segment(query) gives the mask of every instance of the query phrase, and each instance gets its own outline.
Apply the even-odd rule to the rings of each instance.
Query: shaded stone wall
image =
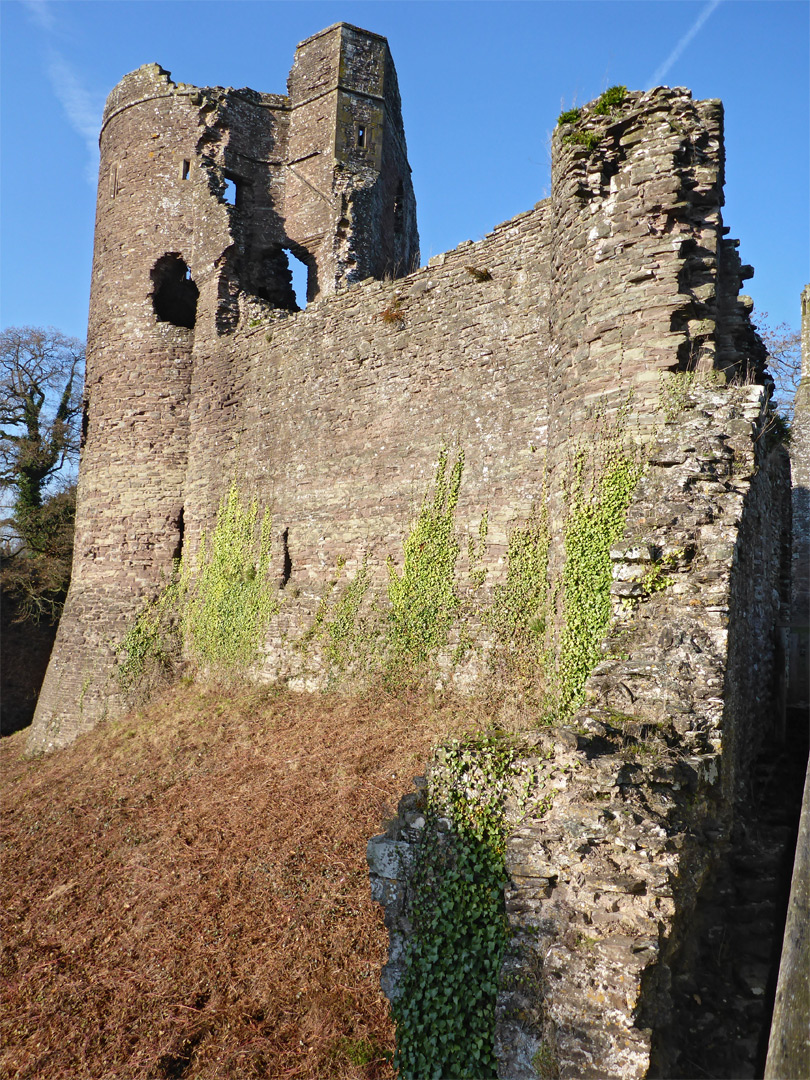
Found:
[[[810,709],[810,285],[806,285],[801,294],[801,380],[795,397],[790,449],[792,489],[792,593],[787,645],[789,676],[786,695],[788,736],[807,732]],[[807,912],[810,901],[810,771],[809,767],[805,780],[789,903],[783,940],[765,1073],[766,1080],[776,1080],[781,1076],[807,1074],[810,1070],[810,988],[807,977],[810,960],[810,939],[808,935]]]
[[[10,735],[31,724],[39,693],[47,668],[55,637],[56,627],[46,622],[34,623],[29,620],[15,622],[16,611],[13,599],[5,594],[0,594],[0,636],[2,643],[0,654],[0,736]]]
[[[801,298],[801,380],[795,396],[790,451],[793,506],[792,602],[789,632],[789,676],[788,699],[791,705],[807,707],[810,702],[810,285],[804,287]]]

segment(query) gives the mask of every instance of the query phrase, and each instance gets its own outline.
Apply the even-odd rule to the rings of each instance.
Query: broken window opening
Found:
[[[188,180],[190,172],[190,161],[183,159],[181,167],[181,180]]]
[[[288,250],[288,260],[292,278],[292,290],[298,311],[306,308],[310,293],[311,282],[310,273],[310,267],[301,259],[290,250]]]
[[[223,201],[229,205],[236,206],[237,203],[238,191],[237,185],[235,181],[229,177],[225,177],[224,184]]]
[[[364,148],[366,145],[366,134],[367,130],[365,126],[358,126],[357,131],[357,135],[356,144],[358,148]]]
[[[150,274],[154,285],[152,295],[153,308],[158,320],[179,327],[193,329],[196,322],[197,303],[199,291],[191,276],[188,266],[178,253],[169,253],[159,259]]]
[[[295,250],[275,245],[257,253],[243,269],[241,277],[244,288],[277,309],[293,312],[303,310],[317,288],[317,276],[314,263],[304,249],[296,246]]]

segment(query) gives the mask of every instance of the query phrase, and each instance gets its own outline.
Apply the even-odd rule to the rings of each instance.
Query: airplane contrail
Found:
[[[659,67],[648,82],[648,89],[662,84],[664,79],[672,67],[714,11],[720,4],[722,0],[709,0],[692,25],[679,41],[664,62]]]
[[[72,65],[56,50],[48,49],[47,72],[55,94],[61,105],[70,125],[84,142],[88,152],[86,175],[89,183],[94,186],[97,180],[98,162],[98,134],[101,123],[103,102],[86,90]]]
[[[24,4],[32,21],[40,32],[45,55],[45,68],[54,93],[61,106],[70,125],[83,141],[87,149],[86,179],[93,188],[97,181],[98,159],[98,135],[104,102],[102,97],[87,90],[75,68],[52,43],[52,39],[59,34],[53,7],[47,0],[24,0]]]

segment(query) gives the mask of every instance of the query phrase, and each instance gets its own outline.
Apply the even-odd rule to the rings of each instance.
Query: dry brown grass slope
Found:
[[[0,790],[2,797],[0,1076],[11,1078],[196,1078],[382,1078],[392,1076],[393,1031],[378,979],[388,945],[380,911],[370,898],[364,847],[426,760],[432,743],[470,723],[461,708],[429,709],[423,702],[374,696],[363,700],[250,690],[237,695],[195,686],[179,687],[119,723],[105,725],[50,757],[24,760],[22,731],[0,743]]]

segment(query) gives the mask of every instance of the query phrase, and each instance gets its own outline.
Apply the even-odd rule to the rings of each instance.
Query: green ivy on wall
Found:
[[[412,899],[409,912],[414,930],[408,942],[400,995],[392,1008],[397,1027],[396,1065],[403,1080],[495,1077],[497,1068],[493,1045],[498,979],[508,935],[503,890],[506,881],[504,805],[511,778],[516,772],[514,749],[492,735],[464,742],[454,741],[437,752],[426,822],[417,850],[410,885]]]
[[[427,493],[404,544],[404,562],[400,571],[389,557],[387,598],[390,604],[386,648],[389,668],[400,675],[405,667],[417,672],[447,644],[450,630],[459,608],[459,599],[455,575],[459,546],[455,533],[455,517],[464,466],[464,452],[458,449],[448,477],[448,449],[442,445],[431,492]]]
[[[181,616],[183,591],[179,562],[175,562],[169,582],[155,599],[146,604],[126,633],[117,651],[119,656],[117,680],[125,694],[147,694],[155,684],[170,676],[180,657],[182,647]]]
[[[169,671],[184,653],[201,669],[216,677],[231,676],[248,668],[260,652],[263,631],[279,607],[277,589],[271,578],[271,520],[268,511],[260,519],[257,500],[245,504],[236,484],[232,484],[218,510],[215,529],[211,535],[203,534],[196,559],[191,562],[185,559],[175,564],[171,578],[157,598],[145,606],[125,636],[120,647],[119,681],[125,692],[151,680],[156,672]]]
[[[184,631],[193,657],[199,666],[221,674],[245,670],[257,657],[261,644],[262,632],[279,607],[277,586],[271,579],[271,518],[268,510],[264,512],[259,523],[259,505],[255,498],[244,506],[237,484],[232,484],[218,511],[215,529],[210,537],[203,533],[195,565],[187,570],[188,581],[184,615]]]
[[[336,593],[338,577],[328,584],[321,599],[312,627],[306,632],[301,643],[305,648],[311,640],[318,639],[322,642],[324,655],[330,679],[338,679],[348,671],[369,671],[373,665],[378,636],[373,625],[368,625],[361,615],[361,608],[370,588],[371,580],[367,555],[364,555],[361,565],[354,576]],[[339,575],[345,567],[345,559],[339,558],[337,570]]]
[[[545,665],[545,652],[548,606],[548,568],[549,534],[546,506],[540,509],[534,508],[526,521],[513,529],[508,539],[506,582],[495,587],[491,609],[484,615],[495,634],[494,662],[504,666],[503,677],[514,678],[525,688],[542,684]]]
[[[570,715],[582,701],[585,681],[601,657],[600,647],[611,618],[611,547],[623,534],[630,498],[644,470],[638,454],[626,448],[622,441],[623,418],[619,418],[617,429],[605,439],[593,480],[585,482],[586,465],[593,465],[587,451],[580,449],[576,456],[569,514],[564,529],[565,560],[561,578],[564,624],[560,639],[557,663],[557,677],[559,685],[559,710],[563,716]]]

